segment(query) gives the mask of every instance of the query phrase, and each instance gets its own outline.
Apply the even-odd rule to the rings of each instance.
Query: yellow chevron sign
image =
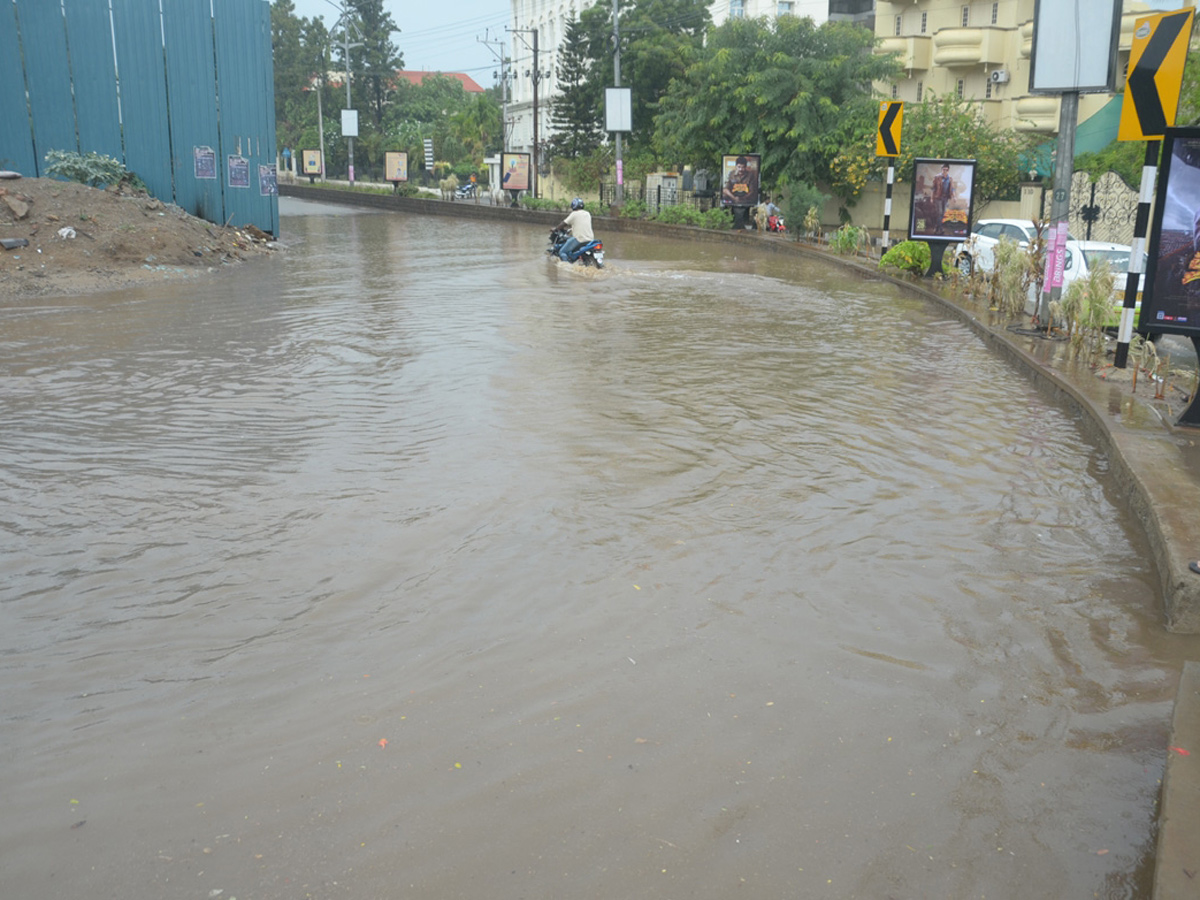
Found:
[[[882,101],[880,105],[878,126],[876,156],[895,157],[900,156],[900,145],[903,110],[903,101]]]
[[[1118,132],[1118,140],[1125,141],[1157,140],[1163,138],[1166,128],[1174,125],[1181,89],[1183,72],[1193,23],[1194,9],[1186,9],[1137,19],[1131,46],[1127,79]]]

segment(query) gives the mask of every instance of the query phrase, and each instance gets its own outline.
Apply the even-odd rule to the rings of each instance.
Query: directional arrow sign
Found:
[[[1118,141],[1160,140],[1164,135],[1165,129],[1174,125],[1181,90],[1182,78],[1193,22],[1194,10],[1188,9],[1137,19],[1131,46],[1127,80],[1118,133]]]
[[[880,105],[877,135],[877,143],[876,156],[898,157],[900,153],[900,141],[903,111],[903,101],[882,101]]]

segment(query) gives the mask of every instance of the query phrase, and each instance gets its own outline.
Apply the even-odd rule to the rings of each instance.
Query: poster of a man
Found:
[[[736,207],[753,207],[759,204],[759,171],[761,157],[757,154],[741,154],[723,156],[723,172],[725,176],[722,191],[722,205]]]
[[[968,236],[970,229],[974,182],[975,160],[916,159],[915,163],[909,237],[916,240],[959,241]]]

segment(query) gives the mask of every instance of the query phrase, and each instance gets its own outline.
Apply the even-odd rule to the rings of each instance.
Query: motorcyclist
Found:
[[[559,224],[558,229],[569,229],[570,235],[560,248],[559,255],[564,262],[573,262],[578,254],[578,249],[585,244],[594,240],[591,215],[584,207],[584,202],[581,198],[577,197],[572,200],[570,205],[571,211],[563,221]]]

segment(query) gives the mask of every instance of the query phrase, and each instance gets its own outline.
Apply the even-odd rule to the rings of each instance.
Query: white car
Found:
[[[1023,250],[1036,238],[1037,232],[1034,222],[1027,219],[1013,219],[998,218],[980,220],[974,224],[971,235],[954,249],[953,258],[960,272],[967,277],[975,267],[982,272],[991,272],[994,267],[994,248],[1004,236],[1016,242]],[[1068,234],[1068,240],[1074,239]]]

